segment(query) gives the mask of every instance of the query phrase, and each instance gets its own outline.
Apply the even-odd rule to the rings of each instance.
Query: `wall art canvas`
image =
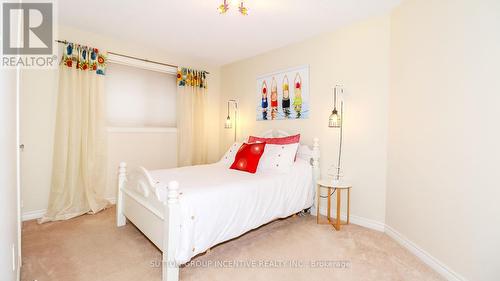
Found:
[[[310,110],[309,75],[309,66],[301,66],[284,70],[269,74],[263,75],[257,78],[257,96],[256,117],[258,121],[296,119],[304,119],[309,118]]]

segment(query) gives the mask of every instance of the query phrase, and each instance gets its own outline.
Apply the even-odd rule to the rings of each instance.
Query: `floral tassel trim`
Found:
[[[107,60],[105,55],[99,52],[98,48],[94,48],[72,43],[67,43],[65,46],[62,62],[62,64],[68,67],[74,67],[77,69],[85,71],[95,71],[99,75],[105,75],[106,66]]]
[[[182,87],[186,86],[203,88],[207,88],[207,73],[206,71],[202,71],[194,70],[186,68],[178,68],[177,75],[177,80],[178,86]]]

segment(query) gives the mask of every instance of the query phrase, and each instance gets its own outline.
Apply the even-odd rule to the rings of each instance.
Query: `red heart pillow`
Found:
[[[234,169],[251,173],[255,173],[256,171],[261,157],[264,152],[266,143],[252,143],[254,144],[243,143],[239,149],[235,157],[235,160],[229,169]]]

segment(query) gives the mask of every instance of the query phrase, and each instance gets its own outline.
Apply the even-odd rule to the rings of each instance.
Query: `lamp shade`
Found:
[[[224,125],[225,129],[231,129],[232,127],[232,122],[229,116],[227,116],[226,120]]]
[[[341,117],[337,110],[338,109],[334,109],[331,114],[329,118],[329,127],[334,128],[339,128],[341,125]]]

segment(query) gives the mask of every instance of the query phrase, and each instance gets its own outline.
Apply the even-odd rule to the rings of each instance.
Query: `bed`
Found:
[[[163,252],[162,273],[162,281],[179,281],[179,266],[189,261],[195,256],[208,250],[216,245],[234,238],[276,219],[288,217],[312,206],[314,201],[314,183],[319,177],[319,140],[314,138],[312,149],[302,144],[292,169],[286,173],[261,172],[256,174],[251,174],[229,169],[226,163],[220,162],[212,164],[161,170],[148,171],[141,166],[128,170],[125,162],[120,163],[118,176],[117,227],[125,225],[128,219],[151,241]],[[276,137],[289,136],[287,132],[271,130],[262,134],[263,137]]]

